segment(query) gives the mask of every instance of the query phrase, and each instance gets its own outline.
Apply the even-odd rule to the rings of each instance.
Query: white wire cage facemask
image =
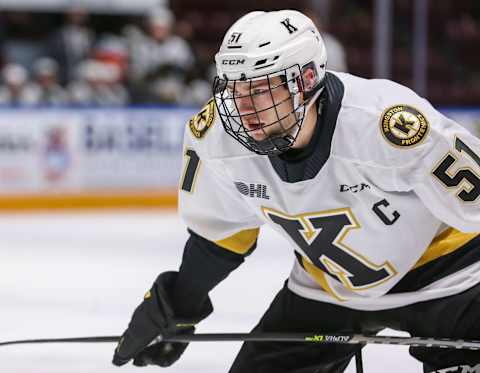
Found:
[[[295,142],[304,122],[309,108],[323,89],[323,80],[320,80],[313,61],[301,67],[297,65],[278,71],[273,74],[268,74],[250,79],[244,77],[236,80],[231,80],[225,75],[214,79],[213,90],[216,106],[225,131],[248,149],[260,155],[273,155],[282,153],[289,149]],[[309,68],[314,72],[313,84],[307,89],[303,79],[304,73]],[[256,97],[259,95],[268,95],[272,105],[258,108]],[[266,124],[261,120],[262,112],[270,111],[274,119]],[[265,81],[268,88],[259,92],[255,89],[255,83],[259,81]],[[290,100],[292,110],[285,113],[281,112],[280,107],[285,105]],[[261,140],[257,140],[252,136],[252,132],[262,130],[264,135]],[[275,96],[286,96],[275,94],[280,90],[287,90],[287,97],[276,101]],[[249,101],[248,110],[243,110],[239,105],[240,99]],[[245,123],[251,123],[253,117],[257,123],[256,127]],[[241,85],[243,87],[242,91],[248,93],[239,93],[237,88]],[[280,77],[273,83],[275,77]]]

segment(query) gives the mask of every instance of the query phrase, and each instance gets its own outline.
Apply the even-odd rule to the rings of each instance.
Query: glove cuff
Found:
[[[210,298],[208,295],[201,307],[200,311],[194,315],[190,315],[187,317],[181,315],[177,315],[175,311],[172,299],[172,295],[178,274],[176,271],[168,271],[160,274],[155,281],[153,288],[158,298],[164,300],[164,302],[160,302],[159,306],[162,307],[161,303],[165,303],[167,304],[172,317],[175,321],[177,327],[191,327],[208,317],[213,311],[213,306]]]

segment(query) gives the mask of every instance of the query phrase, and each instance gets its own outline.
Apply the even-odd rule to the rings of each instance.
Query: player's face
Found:
[[[292,112],[293,106],[290,94],[286,84],[282,82],[281,77],[274,77],[269,80],[265,79],[251,82],[238,82],[228,86],[233,96],[243,124],[251,137],[257,141],[261,141],[273,135],[284,133],[293,127],[295,123],[295,117]]]

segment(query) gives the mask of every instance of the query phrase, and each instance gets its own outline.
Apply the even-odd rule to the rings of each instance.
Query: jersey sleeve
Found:
[[[411,167],[399,168],[397,173],[398,179],[408,180],[413,190],[432,214],[445,223],[463,232],[480,232],[480,140],[458,124],[435,111],[431,119],[432,121],[427,145],[411,163]]]
[[[179,188],[179,212],[189,229],[202,237],[215,243],[220,247],[239,254],[247,254],[256,242],[259,232],[259,228],[263,223],[245,202],[224,170],[224,164],[221,158],[217,158],[212,154],[212,150],[215,146],[215,141],[222,141],[216,137],[222,134],[214,131],[224,131],[220,123],[212,123],[218,128],[212,128],[209,132],[197,137],[188,125],[184,137],[184,149],[183,172]]]

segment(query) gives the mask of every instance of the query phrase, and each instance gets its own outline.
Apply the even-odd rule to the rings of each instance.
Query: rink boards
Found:
[[[198,109],[169,106],[157,107],[97,108],[0,108],[0,210],[13,210],[115,207],[175,207],[177,199],[177,186],[181,171],[183,135],[186,123]],[[449,108],[442,111],[476,133],[480,133],[480,108],[461,109]]]
[[[0,209],[60,208],[87,207],[174,206],[176,202],[176,187],[180,173],[182,158],[181,150],[185,125],[192,115],[196,112],[196,108],[156,107],[138,107],[134,108],[30,108],[0,108]]]

